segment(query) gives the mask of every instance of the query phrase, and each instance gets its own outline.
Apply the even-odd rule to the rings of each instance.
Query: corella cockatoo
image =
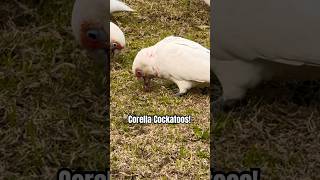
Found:
[[[175,95],[180,96],[187,92],[190,88],[200,83],[210,83],[210,51],[204,47],[197,43],[190,40],[179,37],[169,36],[153,46],[140,50],[136,56],[133,63],[132,70],[136,77],[144,80],[144,87],[147,92],[150,87],[150,79],[155,77],[167,79],[172,81],[178,86],[179,92]]]
[[[320,5],[320,1],[308,0],[303,1],[297,0],[266,0],[262,1],[250,0],[215,0],[213,5],[215,9],[212,19],[215,25],[214,30],[212,69],[218,78],[223,88],[223,94],[219,101],[224,105],[229,105],[244,97],[248,89],[254,87],[263,80],[280,79],[320,79],[320,51],[319,47],[320,39],[320,13],[319,9]]]
[[[119,11],[133,11],[133,9],[132,9],[124,3],[118,0],[110,0],[110,13],[113,13]]]
[[[115,51],[116,49],[121,50],[125,45],[125,41],[124,34],[116,24],[110,22],[108,27],[107,17],[108,13],[108,0],[76,0],[74,4],[72,15],[72,27],[73,33],[76,39],[79,43],[82,46],[95,56],[97,54],[104,54],[106,55],[109,50]],[[110,28],[110,40],[108,40],[108,32],[108,28]]]
[[[210,0],[204,0],[205,3],[210,6]]]
[[[121,29],[116,25],[114,23],[110,22],[110,48],[113,53],[119,51],[125,47],[125,36]]]

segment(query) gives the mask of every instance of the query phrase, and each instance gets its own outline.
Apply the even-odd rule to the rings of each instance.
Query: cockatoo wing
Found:
[[[276,0],[261,1],[251,0],[244,0],[240,1],[234,0],[223,0],[221,1],[213,1],[215,9],[213,16],[215,24],[214,33],[214,47],[213,45],[214,56],[219,60],[229,60],[238,59],[250,61],[259,59],[297,66],[302,65],[320,66],[320,25],[319,21],[320,17],[320,1],[314,0],[284,0],[280,1]]]
[[[110,0],[110,13],[116,12],[119,11],[133,11],[133,9],[128,6],[124,3],[120,1],[116,0]]]
[[[177,80],[183,80],[201,82],[210,82],[210,51],[199,44],[189,40],[183,38],[175,37],[169,37],[160,42],[155,45],[156,51],[155,50],[157,67],[161,70],[161,73],[167,74]]]
[[[205,51],[209,53],[210,53],[210,50],[209,50],[198,43],[195,42],[181,37],[173,36],[169,36],[165,38],[156,44],[156,46],[160,46],[162,44],[168,44],[170,43],[183,45],[188,46],[191,48],[198,49]]]

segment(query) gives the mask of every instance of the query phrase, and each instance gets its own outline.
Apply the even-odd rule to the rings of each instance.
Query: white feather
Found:
[[[205,3],[210,6],[210,0],[204,0]]]
[[[171,36],[171,37],[166,38],[155,45],[156,51],[155,50],[157,61],[156,59],[156,64],[163,74],[167,75],[167,78],[171,77],[177,80],[182,80],[200,82],[210,82],[210,51],[199,44],[190,40],[179,37],[175,37]]]
[[[115,24],[111,22],[110,23],[110,44],[114,42],[118,43],[123,47],[125,47],[125,36],[121,29]]]
[[[133,9],[129,7],[129,6],[122,2],[117,0],[110,0],[110,13],[113,13],[119,11],[133,11]]]
[[[213,20],[215,23],[215,37],[213,49],[214,53],[212,70],[218,78],[223,88],[223,100],[235,100],[243,98],[247,90],[254,87],[264,80],[277,79],[281,80],[290,79],[296,80],[300,79],[307,80],[320,79],[320,53],[319,49],[320,35],[319,37],[320,25],[318,22],[320,18],[320,10],[319,12],[320,1],[309,0],[305,1],[296,0],[290,1],[280,1],[276,0],[262,1],[251,0],[239,1],[224,0],[219,3],[216,3],[214,8],[220,11],[214,11]]]

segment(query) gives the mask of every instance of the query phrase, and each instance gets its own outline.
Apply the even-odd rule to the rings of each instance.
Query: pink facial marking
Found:
[[[86,33],[89,29],[94,28],[98,28],[96,27],[102,28],[102,27],[95,23],[84,22],[81,24],[80,35],[80,41],[82,46],[88,49],[101,49],[106,48],[106,44],[108,43],[102,43],[96,40],[88,38]]]
[[[135,76],[139,79],[141,79],[143,77],[143,73],[141,69],[136,69],[135,72]]]

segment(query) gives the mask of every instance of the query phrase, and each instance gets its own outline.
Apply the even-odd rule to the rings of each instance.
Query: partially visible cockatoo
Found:
[[[108,27],[107,15],[108,16],[108,0],[76,0],[74,4],[72,15],[72,27],[73,33],[78,43],[83,47],[88,50],[90,55],[94,56],[95,58],[102,59],[101,55],[104,55],[105,59],[110,50],[114,51],[118,49],[121,50],[125,45],[125,40],[123,32],[114,24],[110,22]],[[108,28],[110,28],[110,40],[109,40]]]
[[[144,87],[147,92],[150,87],[150,79],[155,77],[167,79],[172,81],[178,86],[179,92],[175,95],[179,96],[187,92],[187,90],[200,83],[210,83],[210,51],[204,47],[197,43],[190,40],[179,37],[169,36],[153,46],[140,50],[136,56],[133,63],[132,70],[136,77],[144,80]]]
[[[205,3],[210,6],[210,0],[204,0]]]
[[[223,94],[218,104],[229,106],[244,97],[248,89],[254,87],[264,80],[284,80],[288,79],[299,80],[305,80],[320,79],[320,53],[319,49],[320,35],[320,23],[318,23],[320,18],[320,10],[319,12],[320,1],[308,0],[304,1],[296,0],[268,0],[264,1],[248,0],[215,0],[213,5],[215,9],[213,16],[213,21],[215,26],[214,33],[212,69],[218,78],[223,88]]]
[[[124,34],[118,26],[111,22],[110,23],[110,50],[114,53],[118,51],[119,51],[125,47],[125,38]]]
[[[110,13],[113,13],[119,11],[133,11],[133,9],[128,6],[124,3],[118,0],[110,0]]]
[[[108,6],[108,1],[104,0],[76,0],[73,7],[72,18],[72,30],[75,37],[78,43],[83,47],[91,53],[89,54],[95,56],[98,58],[102,58],[100,55],[104,55],[106,57],[109,50],[108,29],[107,19],[108,11],[107,12]],[[99,54],[99,57],[95,55]]]

